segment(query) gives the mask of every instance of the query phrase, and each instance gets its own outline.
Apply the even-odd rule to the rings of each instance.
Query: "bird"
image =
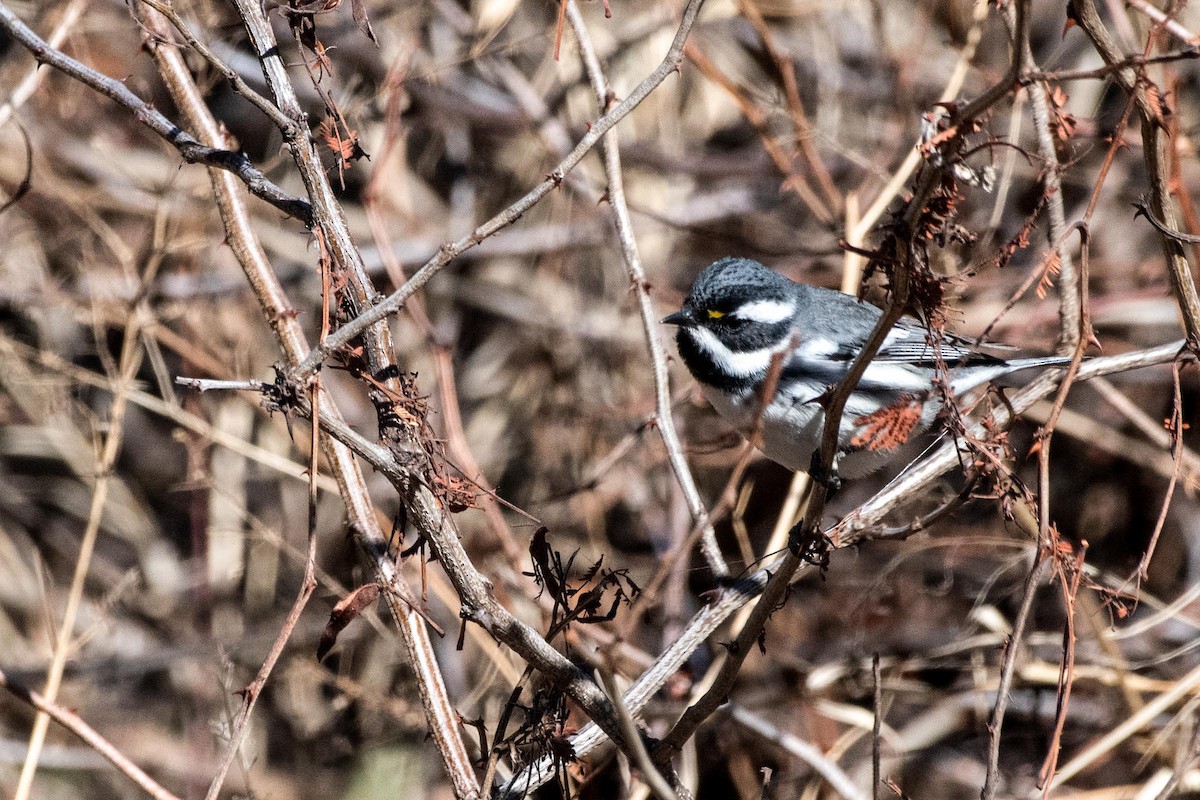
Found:
[[[716,412],[748,439],[757,431],[756,443],[767,458],[791,470],[816,471],[825,415],[823,400],[844,377],[883,313],[880,309],[836,290],[797,283],[752,259],[727,256],[706,267],[695,280],[681,308],[661,321],[675,327],[679,356]],[[884,466],[906,441],[930,428],[942,409],[946,391],[955,397],[1012,372],[1065,365],[1071,358],[1049,357],[1006,359],[980,352],[973,342],[946,332],[933,333],[913,317],[904,317],[894,325],[847,400],[840,425],[836,457],[829,480],[860,478]],[[764,387],[773,381],[775,391],[763,408]]]

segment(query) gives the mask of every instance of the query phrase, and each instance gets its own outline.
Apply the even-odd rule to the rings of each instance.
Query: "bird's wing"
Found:
[[[1000,364],[1003,360],[978,351],[972,341],[946,332],[934,335],[913,318],[903,318],[893,329],[885,340],[876,361],[905,363],[933,368],[940,362],[950,368],[963,365]]]
[[[1002,359],[977,351],[973,342],[953,334],[943,332],[935,338],[917,320],[906,317],[899,322],[887,336],[874,361],[882,363],[908,364],[931,368],[936,367],[939,362],[951,368],[965,364],[979,365],[1000,363]],[[870,330],[861,337],[839,341],[829,337],[815,337],[799,342],[796,355],[802,358],[824,358],[834,361],[851,361],[859,353]]]
[[[845,363],[853,360],[862,348],[882,313],[877,307],[838,292],[803,286],[798,290],[807,294],[811,308],[800,326],[801,335],[792,357],[801,362],[828,361]],[[884,364],[909,365],[932,369],[941,363],[951,368],[965,364],[978,365],[999,364],[1001,360],[977,350],[972,341],[944,332],[934,335],[917,320],[911,317],[903,317],[889,333],[874,361]]]

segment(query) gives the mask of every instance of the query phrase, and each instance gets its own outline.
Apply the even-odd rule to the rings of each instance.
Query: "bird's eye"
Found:
[[[721,311],[716,309],[707,309],[707,315],[710,320],[719,320],[726,317],[726,312]]]

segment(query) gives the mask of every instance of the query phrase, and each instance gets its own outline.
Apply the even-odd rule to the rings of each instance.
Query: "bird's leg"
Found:
[[[813,452],[809,467],[807,471],[811,481],[825,487],[827,499],[832,497],[842,487],[842,480],[838,474],[835,455],[835,463],[827,470],[822,462],[819,450]]]
[[[790,551],[800,559],[819,568],[823,575],[829,564],[830,553],[833,542],[817,525],[808,528],[803,519],[794,525],[789,532],[788,545]]]

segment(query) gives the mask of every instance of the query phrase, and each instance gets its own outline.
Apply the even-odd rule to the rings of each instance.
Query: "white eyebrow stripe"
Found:
[[[731,315],[739,319],[766,324],[778,323],[792,318],[795,313],[795,304],[776,300],[758,300],[743,304],[732,311]]]
[[[780,347],[763,349],[747,352],[736,352],[729,349],[710,331],[701,327],[688,329],[696,344],[708,353],[717,367],[727,375],[737,378],[748,378],[759,374],[767,370],[775,353],[787,345],[789,340],[785,339]]]

